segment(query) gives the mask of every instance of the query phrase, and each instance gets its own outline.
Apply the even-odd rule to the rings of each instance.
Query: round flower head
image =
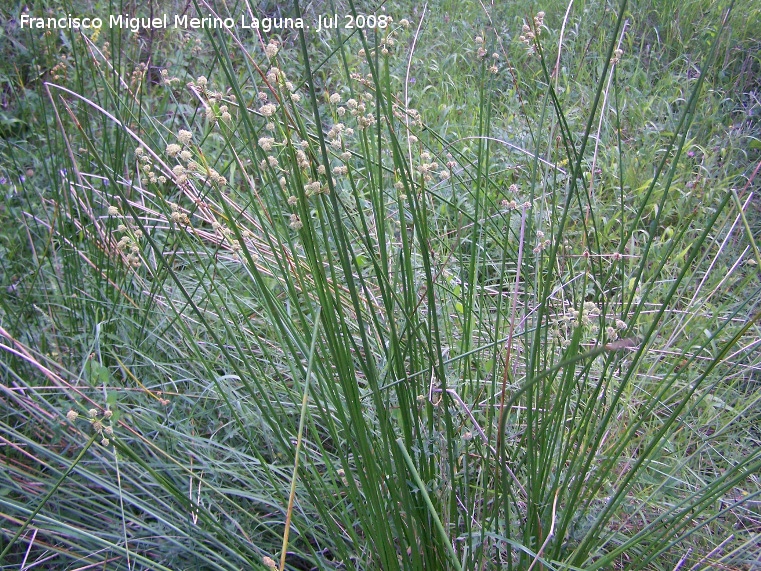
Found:
[[[264,104],[259,110],[259,111],[263,116],[268,117],[269,117],[275,114],[276,110],[276,106],[273,104]]]
[[[267,80],[272,84],[276,84],[281,79],[285,80],[285,75],[280,69],[276,67],[272,67],[267,73]]]
[[[184,130],[180,130],[177,135],[178,139],[182,145],[187,145],[191,142],[192,138],[192,134],[190,131]]]
[[[279,48],[277,42],[272,39],[265,48],[265,53],[268,59],[272,59],[278,54]]]

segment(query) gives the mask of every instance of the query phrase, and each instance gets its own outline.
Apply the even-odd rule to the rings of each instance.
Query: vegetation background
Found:
[[[13,0],[0,5],[0,318],[0,568],[53,569],[761,569],[761,369],[758,170],[761,165],[761,8],[751,0],[479,2],[233,2]],[[40,17],[185,14],[305,19],[337,13],[340,27],[318,33],[313,29],[30,30],[19,27],[24,12]]]

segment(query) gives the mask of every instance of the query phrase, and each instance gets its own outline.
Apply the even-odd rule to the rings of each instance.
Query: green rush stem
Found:
[[[288,503],[280,562],[280,570],[284,571],[291,519],[295,497],[295,493],[300,451],[306,415],[310,381],[314,359],[314,354],[320,322],[321,307],[319,305],[314,319],[315,324],[309,351],[308,362],[301,408],[292,478]]]
[[[413,478],[420,491],[438,531],[447,547],[448,553],[456,570],[463,571],[452,545],[451,540],[447,534],[440,519],[426,490],[425,485],[419,475],[409,454],[404,445],[402,438],[400,436],[396,441]]]
[[[731,193],[748,237],[749,243],[753,251],[757,265],[761,268],[761,255],[754,239],[753,234],[745,214],[744,209],[736,190],[732,187]]]

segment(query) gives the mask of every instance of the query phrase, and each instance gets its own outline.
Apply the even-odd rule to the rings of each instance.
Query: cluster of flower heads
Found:
[[[236,97],[232,94],[225,95],[224,93],[212,90],[208,80],[205,76],[199,76],[194,82],[190,82],[189,86],[199,94],[204,102],[205,116],[209,124],[215,124],[218,119],[225,123],[230,123],[232,119],[229,106],[223,103],[225,100],[231,104],[236,104]]]
[[[456,164],[451,154],[447,154],[446,168],[436,172],[440,165],[432,159],[430,152],[424,151],[420,153],[420,162],[415,169],[424,182],[428,183],[432,181],[435,174],[437,174],[440,181],[447,181],[451,176]],[[394,187],[399,193],[399,198],[406,201],[407,195],[403,193],[406,184],[401,180],[401,173],[397,170],[397,175],[400,179],[395,182]],[[409,139],[416,139],[413,135]]]
[[[409,121],[410,126],[422,128],[423,124],[422,117],[419,111],[413,108],[404,108],[394,103],[392,110],[395,118],[405,123]]]
[[[134,67],[130,77],[129,84],[130,88],[134,90],[143,82],[148,67],[146,63],[141,62]]]
[[[279,52],[279,44],[276,39],[271,39],[266,46],[264,51],[266,56],[268,60],[272,60]]]
[[[164,184],[167,180],[164,175],[157,175],[153,168],[152,158],[142,147],[138,147],[134,153],[139,165],[139,168],[147,178],[150,183]]]
[[[476,45],[476,55],[478,60],[484,60],[487,58],[488,52],[485,46],[485,42],[484,37],[480,36],[475,36],[474,42]],[[495,75],[499,73],[498,60],[499,62],[500,57],[498,53],[494,52],[491,57],[493,61],[492,65],[489,66],[488,71]]]
[[[290,216],[289,226],[294,230],[298,230],[302,228],[303,224],[300,218],[297,213],[292,213]]]
[[[501,202],[501,206],[509,211],[510,210],[514,210],[520,208],[526,210],[530,209],[532,205],[531,201],[518,202],[515,198],[510,199],[503,199]],[[514,197],[517,197],[518,191],[519,193],[519,188],[517,184],[511,184],[508,190]]]
[[[496,52],[492,54],[493,61],[494,63],[488,68],[489,72],[495,75],[499,73],[499,68],[497,63],[499,59],[500,55]]]
[[[619,335],[628,328],[627,324],[621,319],[617,319],[614,326],[606,326],[606,334],[608,342],[618,339]]]
[[[212,228],[214,232],[219,238],[219,244],[226,244],[228,249],[232,252],[232,260],[241,261],[243,247],[238,239],[236,239],[236,233],[230,226],[217,220],[212,222]],[[240,237],[245,241],[254,238],[254,233],[247,229],[239,227]],[[247,255],[251,260],[255,262],[261,258],[249,246],[247,249]],[[170,204],[173,211],[172,217],[174,218],[174,213],[178,211],[176,205]],[[161,399],[160,403],[165,404]],[[181,212],[178,216],[182,216]]]
[[[287,77],[284,71],[274,65],[267,71],[266,78],[269,86],[273,91],[288,95],[293,102],[297,103],[301,100],[301,96],[296,91],[296,87]],[[266,117],[273,116],[278,107],[274,104],[268,103],[268,95],[263,92],[258,92],[258,99],[263,103],[270,106],[263,112],[260,108],[260,113]]]
[[[178,164],[174,165],[171,170],[176,184],[182,188],[189,183],[190,177],[194,174],[208,182],[223,186],[227,185],[227,179],[212,168],[202,166],[193,159],[193,154],[189,148],[193,136],[191,132],[186,130],[180,130],[177,135],[178,143],[171,143],[166,146],[166,153],[168,157],[178,160]],[[135,152],[141,162],[150,166],[150,159],[142,148],[138,148]],[[162,176],[156,177],[148,168],[149,181],[154,182],[166,183],[166,178]]]
[[[277,105],[270,103],[266,103],[259,108],[259,113],[266,118],[272,117],[276,113],[277,109]]]
[[[294,103],[298,103],[301,98],[300,94],[296,93],[296,88],[294,84],[288,80],[284,72],[274,65],[267,71],[266,78],[270,89],[274,94],[288,95]],[[261,106],[256,111],[267,120],[266,129],[269,131],[275,131],[275,126],[273,120],[278,110],[278,103],[269,101],[269,95],[263,91],[259,91],[256,96]],[[271,41],[265,50],[268,55],[268,59],[272,59],[276,56],[278,48],[277,42]]]
[[[302,98],[277,63],[281,45],[276,39],[270,39],[262,48],[269,66],[265,74],[265,88],[253,93],[256,104],[252,106],[265,121],[265,130],[258,139],[258,146],[264,155],[259,157],[261,169],[278,178],[289,206],[298,206],[299,197],[310,197],[329,192],[329,187],[323,178],[329,171],[336,176],[348,175],[353,155],[350,151],[350,139],[358,132],[374,125],[377,119],[372,109],[373,93],[368,91],[344,100],[340,92],[326,93],[326,99],[332,110],[335,122],[325,135],[333,159],[325,164],[313,165],[314,157],[309,154],[309,141],[293,141],[291,137],[282,140],[276,127],[279,113],[287,103],[298,104]],[[155,172],[151,158],[142,147],[136,150],[139,167],[150,182],[165,182],[168,177],[183,190],[196,178],[224,186],[228,181],[208,165],[200,150],[192,145],[193,136],[190,131],[181,130],[177,135],[177,141],[168,144],[165,151],[170,168],[162,175]],[[207,77],[201,76],[187,85],[201,101],[208,124],[220,126],[233,120],[231,108],[245,111],[245,107],[235,101],[234,97],[215,91]],[[399,32],[410,27],[409,20],[403,20],[395,27],[383,25],[378,27],[385,30],[376,48],[384,55],[389,55],[399,44]],[[438,163],[432,160],[429,153],[423,153],[417,172],[426,180],[437,174],[442,180],[449,178],[454,162],[446,169],[440,169]],[[406,109],[397,105],[393,113],[409,127],[423,125],[420,113],[413,109]],[[290,181],[288,164],[292,161],[302,173],[303,194],[295,192]],[[170,221],[177,224],[190,225],[189,216],[176,205],[171,205]],[[297,230],[303,226],[298,210],[290,214],[290,227]],[[372,75],[353,74],[351,77],[373,87]],[[161,74],[165,84],[172,86],[176,78],[169,79],[169,72],[165,69]],[[124,247],[130,249],[135,245],[131,242],[123,241]],[[389,17],[384,22],[392,23],[393,19]],[[409,133],[411,143],[415,137]],[[359,65],[367,65],[364,59]]]
[[[143,237],[143,232],[138,228],[133,228],[121,222],[116,229],[117,233],[123,234],[116,244],[116,249],[125,254],[124,260],[127,265],[132,268],[137,268],[142,265],[142,261],[140,257],[141,248],[138,241]],[[111,217],[122,217],[117,206],[112,205],[108,207],[108,215]]]
[[[186,226],[190,225],[190,220],[186,212],[180,212],[179,206],[175,203],[170,203],[171,214],[170,215],[170,219],[172,222]]]
[[[260,163],[261,170],[266,170],[268,167],[274,169],[281,169],[279,159],[273,154],[267,154],[276,152],[278,149],[287,145],[286,140],[281,144],[277,142],[274,137],[260,137],[258,141],[258,146],[265,153],[265,157]],[[304,170],[308,169],[311,163],[303,149],[297,148],[295,152],[296,161],[300,169]],[[301,141],[301,146],[305,147],[309,144],[305,141]],[[285,182],[281,182],[281,186],[285,188]]]
[[[328,96],[328,101],[331,105],[336,106],[335,111],[339,117],[345,116],[347,112],[357,120],[357,129],[361,131],[377,122],[375,116],[370,112],[366,113],[368,107],[361,96],[359,100],[352,98],[348,99],[344,105],[339,105],[342,99],[339,93],[334,93]],[[353,79],[361,79],[361,75],[355,73],[351,74]],[[365,97],[368,101],[373,97],[370,93],[366,93]]]
[[[113,414],[112,410],[106,410],[101,414],[97,409],[93,408],[88,411],[87,416],[93,430],[101,437],[100,444],[105,447],[110,446],[110,438],[114,433],[111,421]],[[73,423],[77,421],[80,415],[76,410],[69,410],[66,415],[68,420]]]
[[[533,17],[533,29],[527,24],[522,25],[522,34],[519,38],[528,48],[530,53],[536,50],[536,39],[539,37],[544,26],[544,21],[545,13],[542,10]]]
[[[548,248],[552,243],[550,239],[545,238],[544,232],[540,230],[536,232],[537,241],[537,245],[534,247],[533,252],[538,253]]]
[[[550,333],[559,343],[563,347],[569,346],[573,330],[576,326],[580,325],[586,329],[590,335],[597,336],[598,332],[598,328],[597,321],[602,314],[600,307],[592,301],[585,301],[579,310],[567,304],[564,312],[559,317],[551,329]],[[609,342],[617,340],[622,332],[629,328],[622,319],[615,319],[612,324],[605,327],[606,341]]]
[[[348,140],[355,135],[355,130],[362,130],[372,125],[377,121],[365,102],[373,99],[372,94],[367,93],[344,101],[339,92],[326,92],[326,101],[331,107],[336,121],[326,133],[326,140],[334,155],[342,163],[333,165],[325,164],[313,165],[307,151],[310,141],[277,140],[276,136],[271,135],[259,136],[258,147],[265,154],[259,163],[262,171],[273,169],[279,178],[280,186],[285,190],[289,185],[284,175],[289,171],[285,166],[281,166],[280,161],[286,156],[286,162],[295,159],[295,164],[307,179],[303,184],[303,196],[308,198],[320,194],[329,193],[329,187],[324,181],[314,180],[314,171],[319,176],[325,176],[329,168],[334,176],[346,176],[349,171],[349,165],[352,155],[347,148]],[[290,94],[290,99],[297,104],[299,99],[294,87],[287,79],[283,71],[276,67],[273,58],[276,54],[275,48],[270,46],[268,57],[272,66],[265,75],[271,88],[279,90],[280,96]],[[266,131],[275,131],[274,119],[278,111],[278,104],[270,102],[270,95],[261,91],[257,96],[260,105],[256,111],[267,120]],[[296,231],[304,226],[298,213],[294,212],[290,215],[289,226]],[[287,195],[288,206],[296,206],[300,200],[294,193]],[[356,123],[351,127],[340,120],[345,117],[353,117]],[[287,149],[293,145],[292,153]],[[281,96],[277,102],[283,102]]]
[[[53,80],[58,81],[67,79],[68,75],[68,63],[67,58],[65,54],[61,54],[60,59],[56,65],[51,68],[50,72],[49,72]]]
[[[391,27],[394,21],[393,17],[389,16],[384,16],[383,24],[377,27],[386,30],[386,34],[380,38],[379,51],[382,56],[390,56],[397,44],[400,30],[409,28],[411,24],[406,18],[399,21],[399,25],[395,28]],[[366,49],[362,48],[358,52],[359,58],[366,58],[368,54]],[[371,49],[368,56],[372,57],[375,55],[375,49]]]
[[[183,53],[190,52],[192,56],[199,56],[203,51],[203,42],[201,37],[190,32],[186,32],[182,37],[181,41],[181,45]]]
[[[353,136],[354,132],[353,128],[347,127],[342,123],[336,123],[326,134],[328,140],[331,147],[337,151],[345,149],[344,142],[344,137],[349,137]],[[366,126],[373,123],[363,123],[365,118],[360,117],[358,121],[358,130],[364,128],[361,124]]]
[[[235,255],[242,250],[239,240],[233,238],[235,232],[229,227],[224,225],[217,221],[215,221],[211,224],[214,231],[219,234],[224,242],[226,242]],[[248,237],[250,233],[244,232],[244,237]]]
[[[424,181],[429,182],[432,180],[432,175],[439,167],[438,163],[432,160],[430,153],[424,150],[420,155],[421,163],[417,167],[418,173],[422,176]]]
[[[477,54],[478,59],[482,59],[486,57],[488,53],[484,46],[484,38],[481,36],[477,36],[474,41],[477,47],[476,56]]]
[[[161,69],[160,74],[162,83],[168,87],[174,87],[180,83],[180,79],[177,77],[169,77],[169,69]]]

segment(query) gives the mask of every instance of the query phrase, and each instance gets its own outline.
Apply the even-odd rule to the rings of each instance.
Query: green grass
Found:
[[[753,569],[761,555],[759,528],[759,214],[755,199],[759,156],[757,27],[761,12],[750,3],[695,2],[587,4],[566,5],[445,3],[422,10],[401,2],[384,5],[390,26],[361,33],[296,31],[238,41],[224,30],[137,35],[104,29],[96,37],[5,29],[12,53],[26,46],[15,76],[4,62],[8,101],[3,122],[17,129],[3,144],[2,269],[0,299],[3,466],[0,482],[0,562],[7,567],[209,569],[285,568],[290,569]],[[271,14],[372,13],[371,5],[295,5]],[[277,37],[278,54],[262,49]]]

